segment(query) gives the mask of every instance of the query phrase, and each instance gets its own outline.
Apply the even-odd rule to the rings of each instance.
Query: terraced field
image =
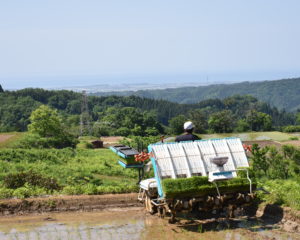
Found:
[[[202,139],[217,138],[232,137],[236,137],[241,138],[242,141],[263,141],[267,140],[280,141],[287,141],[292,139],[296,135],[281,132],[275,131],[271,131],[273,132],[259,132],[239,133],[234,133],[214,134],[202,134],[200,135]]]

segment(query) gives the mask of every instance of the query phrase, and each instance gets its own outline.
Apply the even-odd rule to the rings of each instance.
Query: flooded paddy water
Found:
[[[151,240],[156,239],[186,239],[217,240],[221,239],[230,240],[264,239],[273,240],[300,240],[300,234],[282,232],[276,224],[269,225],[256,219],[242,219],[226,221],[210,219],[206,221],[182,219],[176,224],[169,224],[167,220],[146,214],[142,208],[138,208],[112,209],[103,211],[63,213],[52,213],[35,215],[17,216],[9,216],[0,218],[0,239],[7,240],[40,240],[79,239],[83,240],[112,239],[128,239],[132,240],[139,239]]]

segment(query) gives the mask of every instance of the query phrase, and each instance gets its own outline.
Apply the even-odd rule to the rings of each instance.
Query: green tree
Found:
[[[204,111],[200,109],[198,109],[190,111],[188,115],[192,122],[194,123],[195,127],[195,132],[198,133],[205,133],[207,131],[208,127],[208,122],[207,115]]]
[[[250,126],[249,125],[245,119],[241,119],[237,121],[237,125],[235,129],[236,132],[245,132],[250,130]]]
[[[300,124],[300,113],[299,111],[296,115],[296,122],[299,126]]]
[[[225,133],[232,132],[232,131],[234,127],[234,120],[232,112],[229,110],[224,110],[220,112],[217,112],[211,115],[208,121],[209,127],[209,128],[215,132],[220,133]]]
[[[247,112],[246,120],[248,123],[252,131],[268,131],[272,129],[272,120],[271,116],[265,113],[256,111],[256,110],[253,109]]]
[[[95,122],[93,126],[92,131],[93,136],[97,137],[106,136],[111,136],[114,130],[109,124],[99,122]]]
[[[170,133],[173,134],[181,134],[183,131],[183,125],[186,120],[186,117],[183,115],[179,115],[175,117],[173,117],[173,118],[169,120]]]
[[[5,91],[3,89],[0,83],[0,93]]]
[[[129,128],[125,127],[121,127],[115,131],[114,134],[116,135],[123,136],[127,136],[131,134],[131,132]]]
[[[60,134],[63,130],[62,124],[59,118],[57,111],[45,105],[42,105],[34,111],[32,113],[30,117],[31,125],[30,123],[28,127],[30,132],[36,134],[40,135],[42,137],[52,137],[60,135]]]
[[[75,137],[69,133],[63,125],[58,115],[57,111],[45,105],[42,105],[33,111],[30,117],[31,124],[29,124],[29,133],[36,135],[36,138],[28,137],[27,140],[27,145],[32,144],[34,148],[34,146],[41,147],[41,146],[46,147],[65,148],[63,147],[75,147],[78,141]],[[31,141],[35,138],[34,142]]]
[[[251,155],[252,164],[254,172],[257,177],[266,176],[267,176],[267,173],[268,169],[270,166],[268,159],[267,154],[269,150],[269,147],[260,148],[258,144],[253,144],[252,149],[252,157]]]

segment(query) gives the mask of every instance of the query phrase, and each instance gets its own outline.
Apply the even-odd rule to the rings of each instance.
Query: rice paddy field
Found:
[[[133,208],[129,209],[114,209],[97,212],[69,213],[53,213],[44,215],[8,217],[0,219],[0,239],[7,240],[17,239],[46,240],[69,240],[73,239],[92,240],[113,240],[117,239],[122,240],[173,240],[177,239],[184,240],[248,240],[252,239],[259,240],[299,240],[300,236],[296,233],[290,233],[282,231],[279,224],[265,220],[261,218],[245,219],[237,219],[228,221],[222,220],[211,219],[204,221],[194,221],[181,219],[179,223],[172,225],[166,221],[155,216],[148,215],[140,208]]]
[[[273,132],[256,132],[236,133],[232,133],[212,134],[200,134],[199,136],[203,139],[217,138],[232,137],[237,137],[241,139],[243,141],[264,141],[266,140],[279,141],[279,142],[291,140],[293,137],[300,135],[299,133],[298,134],[293,134],[280,132],[276,131],[271,131]]]

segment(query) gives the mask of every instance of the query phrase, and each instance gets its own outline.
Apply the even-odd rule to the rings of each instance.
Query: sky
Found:
[[[177,76],[176,81],[203,81],[209,79],[223,82],[251,80],[270,80],[300,76],[300,13],[300,0],[253,0],[249,1],[233,0],[153,0],[149,1],[139,0],[112,0],[108,1],[94,0],[18,0],[10,1],[0,0],[0,84],[5,88],[42,87],[99,84],[104,82],[114,84],[131,81],[147,81],[153,76],[154,81],[172,80],[172,76]]]

